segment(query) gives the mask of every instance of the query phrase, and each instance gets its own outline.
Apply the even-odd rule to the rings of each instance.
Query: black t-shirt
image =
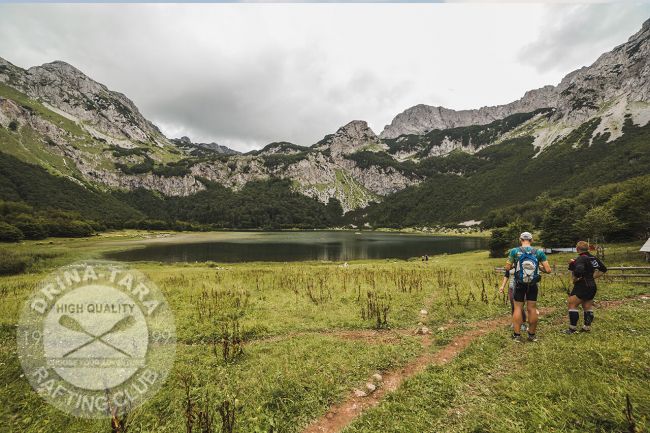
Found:
[[[607,272],[606,266],[596,257],[588,253],[581,253],[578,257],[572,260],[569,264],[568,269],[574,273],[574,277],[579,279],[574,282],[574,288],[595,288],[595,280],[593,276],[596,270],[604,273]]]

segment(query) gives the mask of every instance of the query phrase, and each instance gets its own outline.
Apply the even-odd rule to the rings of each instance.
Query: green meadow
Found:
[[[28,433],[60,431],[70,433],[103,432],[300,432],[368,382],[373,375],[395,372],[427,352],[435,353],[485,321],[509,315],[509,302],[497,289],[501,276],[494,271],[505,259],[490,259],[487,251],[434,256],[427,262],[388,260],[353,261],[346,265],[337,262],[164,264],[145,262],[132,264],[158,286],[171,306],[176,320],[177,350],[174,367],[161,391],[123,418],[98,420],[76,419],[48,405],[34,392],[23,375],[16,350],[16,326],[23,303],[40,280],[58,266],[82,259],[101,258],[102,252],[124,248],[125,241],[141,239],[147,232],[110,232],[87,239],[52,239],[0,246],[2,260],[24,260],[24,273],[0,277],[0,401],[0,431]],[[504,323],[473,339],[453,360],[430,365],[405,380],[399,388],[344,426],[344,432],[644,432],[650,428],[650,331],[649,288],[613,280],[600,282],[598,300],[620,301],[597,307],[593,333],[563,336],[568,278],[563,272],[571,255],[555,254],[548,257],[558,272],[543,278],[538,305],[543,311],[537,343],[514,344],[509,340],[509,328]],[[636,243],[608,247],[606,261],[609,266],[642,264]],[[415,332],[428,327],[427,336]]]

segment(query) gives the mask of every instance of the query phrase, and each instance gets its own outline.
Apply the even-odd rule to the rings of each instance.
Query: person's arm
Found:
[[[504,293],[505,287],[509,280],[510,274],[510,270],[506,269],[504,272],[504,276],[502,280],[501,284],[499,288],[499,293]]]
[[[543,251],[539,250],[538,251],[538,259],[541,264],[541,270],[545,273],[550,274],[552,271],[546,255]]]
[[[568,269],[570,272],[570,283],[572,284],[576,282],[577,280],[573,271],[574,271],[575,267],[575,259],[573,259],[569,262]]]
[[[596,258],[597,263],[598,265],[595,269],[593,275],[594,279],[602,277],[607,271],[607,267],[605,265],[600,259]]]
[[[513,250],[510,250],[508,256],[505,266],[505,270],[508,271],[512,270],[514,258],[513,257]]]
[[[507,276],[504,276],[501,283],[499,288],[499,292],[500,294],[504,293],[505,287],[509,279]]]

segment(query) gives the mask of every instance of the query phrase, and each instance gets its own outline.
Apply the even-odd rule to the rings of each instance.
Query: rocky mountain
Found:
[[[123,94],[110,90],[105,86],[93,80],[74,67],[62,61],[57,61],[23,70],[0,57],[0,81],[43,103],[46,107],[78,123],[95,138],[124,147],[132,147],[139,144],[169,145],[168,141],[155,125],[143,117],[134,103]]]
[[[543,108],[553,108],[557,110],[552,122],[563,125],[557,131],[539,131],[538,136],[540,145],[546,145],[569,131],[566,130],[577,125],[596,115],[601,115],[604,119],[602,126],[598,129],[599,133],[610,132],[610,140],[619,136],[625,115],[630,113],[638,122],[645,123],[649,114],[647,105],[650,87],[648,81],[650,75],[649,62],[650,57],[648,40],[650,36],[650,19],[643,24],[641,31],[630,37],[627,42],[602,55],[590,67],[584,67],[569,74],[556,86],[547,86],[527,92],[521,99],[505,105],[486,107],[474,110],[462,110],[458,111],[420,104],[410,108],[397,115],[390,124],[386,126],[380,135],[381,139],[394,139],[403,135],[418,135],[425,134],[435,129],[441,130],[472,125],[484,125],[517,113],[531,112]]]
[[[608,157],[604,144],[627,142],[626,134],[645,134],[645,127],[650,121],[649,78],[650,74],[650,25],[650,20],[625,43],[602,55],[591,65],[568,74],[559,84],[529,91],[521,99],[505,105],[460,111],[422,105],[409,108],[395,118],[378,137],[365,121],[353,120],[309,147],[286,142],[274,142],[259,150],[241,154],[216,143],[194,143],[187,137],[169,140],[149,121],[145,119],[131,100],[88,77],[72,66],[58,61],[24,70],[0,58],[0,150],[27,162],[35,163],[84,185],[110,190],[132,191],[144,188],[168,196],[188,196],[205,190],[215,183],[238,192],[251,182],[264,182],[279,178],[287,180],[292,189],[324,203],[337,199],[345,211],[363,208],[374,202],[390,203],[412,191],[426,191],[431,196],[453,189],[481,171],[487,183],[500,173],[491,164],[505,152],[529,156],[519,160],[512,170],[536,166],[545,170],[550,153],[562,154],[571,159],[571,153],[594,152],[594,164],[604,164]],[[477,209],[461,216],[479,219],[484,208]],[[639,152],[636,141],[631,146]]]

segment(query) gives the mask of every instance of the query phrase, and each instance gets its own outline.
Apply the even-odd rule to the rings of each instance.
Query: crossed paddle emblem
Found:
[[[63,327],[70,330],[88,335],[92,339],[63,354],[63,359],[96,342],[99,342],[112,349],[130,358],[132,357],[132,355],[110,343],[103,339],[108,335],[119,331],[123,331],[133,326],[136,322],[135,318],[131,315],[126,316],[114,323],[112,327],[106,331],[96,335],[88,331],[74,318],[68,315],[61,315],[58,322]]]

